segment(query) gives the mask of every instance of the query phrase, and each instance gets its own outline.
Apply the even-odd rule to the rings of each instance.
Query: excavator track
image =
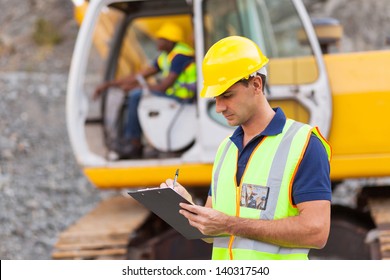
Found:
[[[150,212],[133,199],[129,197],[120,196],[107,199],[103,201],[93,210],[59,235],[59,239],[55,245],[52,255],[52,259],[125,259],[127,256],[128,246],[133,232],[142,225],[149,215]]]
[[[378,234],[377,235],[379,241],[381,258],[384,260],[390,260],[390,198],[373,198],[369,200],[369,206],[371,210],[371,214],[377,227]]]

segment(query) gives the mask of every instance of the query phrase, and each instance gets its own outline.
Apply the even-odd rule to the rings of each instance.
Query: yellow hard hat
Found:
[[[157,35],[156,33],[157,38],[162,38],[170,41],[175,42],[183,41],[184,37],[183,31],[181,27],[173,23],[169,22],[165,23],[164,23],[161,28],[157,31]]]
[[[205,56],[202,64],[203,80],[203,87],[201,93],[200,92],[201,97],[216,97],[224,92],[231,86],[242,78],[248,78],[250,75],[264,67],[268,62],[268,58],[264,55],[258,46],[251,40],[247,38],[238,36],[229,36],[215,43],[208,51]]]

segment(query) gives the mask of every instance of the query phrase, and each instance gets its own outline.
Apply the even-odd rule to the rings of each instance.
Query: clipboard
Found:
[[[190,240],[193,239],[209,238],[213,236],[207,236],[203,234],[196,228],[190,225],[188,219],[179,213],[180,208],[179,203],[183,203],[192,204],[171,188],[152,188],[150,189],[143,189],[141,190],[128,192],[129,195],[142,204],[167,223],[186,238]]]

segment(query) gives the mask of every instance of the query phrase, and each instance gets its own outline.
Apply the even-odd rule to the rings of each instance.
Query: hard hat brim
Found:
[[[235,80],[224,83],[223,85],[207,85],[202,88],[200,95],[203,98],[212,98],[220,95],[224,93],[227,89],[233,85],[238,81]],[[254,75],[257,73],[267,76],[267,72],[266,67],[263,66],[258,70],[251,74],[250,76]]]
[[[235,82],[231,82],[233,83],[227,83],[223,85],[207,85],[202,88],[200,95],[203,98],[211,98],[216,97],[224,93],[228,88],[232,86]]]

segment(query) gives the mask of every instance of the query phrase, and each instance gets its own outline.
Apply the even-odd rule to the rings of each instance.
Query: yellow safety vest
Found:
[[[196,94],[194,89],[196,88],[196,67],[195,62],[190,62],[183,71],[178,77],[172,86],[166,90],[166,95],[173,95],[180,98],[184,99],[193,98]],[[194,56],[194,50],[189,46],[183,43],[177,42],[171,52],[168,55],[166,52],[162,52],[159,56],[157,61],[158,65],[162,72],[163,78],[168,76],[173,58],[177,55],[180,54],[188,56]]]
[[[330,161],[331,149],[329,145],[319,132],[317,128],[313,128],[308,125],[288,119],[281,134],[265,137],[254,150],[248,162],[239,186],[238,187],[235,178],[238,153],[237,148],[228,137],[222,142],[218,150],[214,164],[211,190],[212,194],[213,208],[229,215],[252,219],[275,220],[298,215],[298,210],[291,202],[291,190],[294,177],[305,151],[312,132],[321,140],[328,154],[328,158]],[[308,259],[309,248],[290,248],[236,236],[214,238],[212,258],[220,260],[229,259],[264,259],[278,260],[299,259]],[[268,190],[265,210],[256,209],[240,206],[242,186],[248,184],[259,186],[261,190]]]

